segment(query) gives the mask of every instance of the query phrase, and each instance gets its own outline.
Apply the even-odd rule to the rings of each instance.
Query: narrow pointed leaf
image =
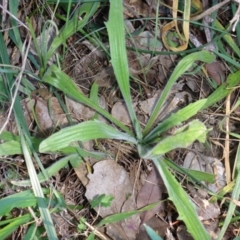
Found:
[[[49,167],[45,169],[47,173],[49,178],[46,178],[44,175],[45,174],[39,173],[37,176],[40,183],[44,182],[45,181],[49,180],[50,176],[51,177],[61,170],[62,168],[66,166],[66,165],[71,159],[72,158],[76,156],[74,155],[70,155],[68,156],[63,158],[59,160],[53,164]],[[21,181],[11,181],[12,184],[18,186],[25,186],[23,187],[31,186],[31,181],[29,180],[23,180]]]
[[[5,227],[1,229],[0,230],[0,239],[7,239],[8,236],[15,231],[18,227],[27,223],[31,221],[32,220],[32,216],[29,214],[25,214],[25,215],[15,218],[14,221],[13,221]]]
[[[108,139],[112,139],[125,140],[136,144],[136,139],[125,133],[120,132],[112,127],[97,120],[91,121],[81,123],[74,126],[68,127],[63,129],[47,138],[40,144],[39,151],[42,152],[52,152],[60,150],[60,149],[68,146],[72,142],[76,141],[80,141],[84,142],[89,140],[106,138]]]
[[[151,158],[158,155],[162,155],[174,149],[179,148],[185,148],[191,144],[196,140],[198,140],[201,142],[205,142],[206,138],[206,135],[208,131],[205,125],[198,120],[194,120],[187,125],[179,129],[178,130],[174,135],[166,137],[165,139],[160,142],[143,157],[146,158]]]
[[[207,100],[208,99],[203,99],[191,104],[190,104],[186,107],[182,109],[177,112],[172,114],[172,115],[162,122],[154,129],[144,138],[144,142],[148,142],[152,140],[156,137],[160,136],[161,134],[165,132],[172,127],[179,125],[191,117],[197,114],[202,107],[206,104]]]
[[[129,74],[128,62],[126,49],[125,32],[124,28],[123,9],[123,1],[110,0],[110,4],[109,21],[105,23],[106,25],[109,37],[109,41],[111,57],[111,61],[117,81],[122,94],[126,104],[131,119],[136,132],[139,139],[141,139],[142,135],[140,125],[133,108],[130,91]]]
[[[198,240],[209,240],[211,239],[209,235],[206,231],[197,214],[196,207],[193,203],[189,198],[187,194],[183,189],[182,187],[177,181],[174,177],[169,171],[164,161],[160,161],[162,160],[154,158],[153,160],[163,180],[168,191],[169,197],[170,200],[173,201],[179,215],[178,219],[183,220],[187,227],[188,232],[192,235],[193,239]]]

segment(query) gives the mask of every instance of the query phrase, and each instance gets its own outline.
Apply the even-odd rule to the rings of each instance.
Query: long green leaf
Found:
[[[131,211],[123,212],[111,215],[106,217],[98,223],[98,226],[103,226],[103,225],[116,222],[121,221],[132,216],[133,215],[138,214],[145,211],[149,210],[155,207],[161,203],[163,201],[159,201],[148,205],[140,209]]]
[[[19,154],[23,154],[23,152],[21,146],[20,137],[13,134],[9,132],[4,131],[1,135],[0,133],[0,139],[1,139],[7,142],[6,143],[0,144],[0,156],[5,155]],[[68,146],[68,147],[61,149],[60,153],[66,155],[74,154],[78,153],[81,157],[92,157],[98,160],[102,159],[107,156],[106,155],[106,154],[99,152],[92,152],[82,149],[77,146]],[[40,138],[31,137],[30,139],[35,150],[38,151],[40,143],[44,140]]]
[[[148,134],[154,123],[164,102],[165,102],[166,98],[170,91],[173,85],[181,75],[189,69],[195,61],[200,61],[208,63],[212,62],[215,58],[215,56],[209,52],[205,50],[203,50],[203,51],[190,54],[182,59],[178,64],[174,70],[166,86],[159,99],[147,124],[144,130],[143,136],[144,135],[145,136]]]
[[[225,97],[233,91],[236,86],[240,83],[240,70],[236,72],[229,75],[228,74],[227,81],[224,83],[218,88],[208,97],[206,102],[204,106],[203,106],[201,110],[205,109],[211,106]]]
[[[37,199],[38,206],[43,222],[45,228],[49,239],[56,240],[58,239],[57,236],[52,219],[48,208],[47,203],[42,190],[41,186],[37,177],[36,171],[31,158],[29,146],[25,139],[23,135],[24,134],[20,132],[23,151],[28,171],[29,176],[31,181],[31,184],[35,195]],[[21,129],[20,126],[19,129]]]
[[[81,93],[73,82],[71,78],[63,72],[56,66],[55,65],[51,65],[48,70],[44,75],[42,80],[47,83],[53,86],[62,91],[67,95],[72,98],[92,108],[108,119],[112,122],[114,123],[123,130],[129,134],[133,136],[133,134],[126,126],[116,119],[111,116],[108,112],[103,109],[97,104],[95,102],[88,98],[82,93]]]
[[[47,173],[48,177],[52,177],[54,175],[60,170],[64,167],[65,167],[68,162],[77,155],[75,153],[74,155],[70,155],[59,160],[46,169],[45,169]],[[23,187],[31,186],[31,181],[29,180],[23,180],[21,181],[11,181],[12,184],[18,186],[25,186]],[[45,181],[49,180],[49,178],[46,178],[43,173],[39,173],[37,176],[40,183],[44,182]]]
[[[46,56],[46,60],[50,59],[56,50],[61,44],[65,44],[66,40],[75,33],[80,30],[85,26],[88,21],[90,17],[92,17],[97,10],[100,4],[99,2],[93,1],[95,2],[91,2],[82,4],[74,14],[71,20],[69,20],[67,24],[61,30],[59,35],[55,37],[48,52]]]
[[[8,213],[10,213],[12,209],[17,207],[22,208],[33,206],[35,206],[37,201],[36,198],[31,190],[27,190],[19,193],[13,194],[4,198],[3,197],[0,201],[0,215],[1,217]]]
[[[223,35],[223,38],[228,45],[232,48],[237,55],[239,58],[240,56],[240,52],[239,48],[236,43],[233,39],[230,33],[227,33]],[[224,31],[226,30],[216,18],[213,24],[214,26],[215,27],[219,30]]]
[[[106,25],[109,37],[109,41],[111,57],[111,61],[117,81],[120,89],[125,101],[131,119],[137,135],[138,139],[142,139],[141,127],[140,129],[140,124],[136,116],[131,99],[130,89],[128,61],[127,57],[124,26],[123,11],[123,1],[110,0],[110,4],[109,21],[105,23]]]
[[[172,115],[162,122],[147,135],[143,140],[144,143],[148,143],[155,139],[155,138],[160,136],[161,134],[165,132],[172,127],[179,125],[183,122],[187,120],[191,117],[197,114],[207,102],[207,99],[203,99],[191,104],[190,104],[186,107],[180,110],[177,113],[173,113]]]
[[[141,157],[146,158],[152,158],[157,156],[158,155],[162,155],[174,149],[179,148],[185,148],[191,144],[196,140],[200,141],[201,142],[205,142],[206,138],[206,135],[208,131],[205,125],[198,120],[194,120],[188,124],[187,125],[180,128],[174,135],[166,137],[166,138],[161,141],[153,148],[143,156]]]
[[[195,240],[209,240],[211,239],[207,232],[206,231],[197,214],[196,207],[193,203],[189,198],[187,194],[171,173],[170,173],[165,164],[161,159],[154,158],[153,160],[161,176],[168,191],[169,197],[169,199],[173,202],[177,209],[179,215],[178,219],[183,220],[187,227],[188,232],[190,233]]]
[[[15,141],[8,141],[8,142],[0,144],[0,156],[5,156],[17,154],[23,153],[22,152],[21,144],[19,142]]]
[[[19,30],[19,24],[17,22],[14,18],[9,18],[11,19],[12,29],[11,27],[10,32],[14,38],[13,40],[21,52],[23,46]],[[13,14],[16,18],[18,15],[18,9],[19,1],[17,0],[13,0],[9,2],[9,9],[12,15]]]
[[[197,182],[200,186],[202,183],[200,182],[204,181],[210,183],[215,183],[215,174],[213,174],[196,170],[189,169],[178,166],[177,164],[172,161],[168,159],[164,159],[165,163],[171,168],[182,174],[185,174],[188,178],[194,182]]]
[[[234,187],[232,194],[231,199],[237,201],[239,200],[240,192],[240,144],[238,144],[238,148],[236,156],[236,171],[237,175]],[[228,227],[229,223],[230,223],[237,205],[232,201],[230,201],[228,208],[227,214],[224,221],[223,225],[219,234],[218,235],[218,240],[221,240],[223,237]]]
[[[31,221],[32,220],[32,216],[29,214],[25,214],[25,215],[15,218],[14,221],[13,221],[5,227],[0,230],[0,239],[3,240],[5,239],[12,233],[20,226]]]
[[[40,152],[53,152],[68,146],[72,142],[76,141],[80,141],[84,142],[89,140],[105,138],[110,139],[114,139],[125,140],[136,144],[136,139],[129,135],[121,132],[108,125],[96,120],[93,121],[89,121],[65,128],[54,134],[49,137],[42,142],[41,143],[39,149]]]

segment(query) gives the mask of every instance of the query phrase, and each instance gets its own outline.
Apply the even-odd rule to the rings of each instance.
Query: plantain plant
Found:
[[[195,61],[200,61],[204,63],[209,63],[215,60],[215,56],[209,52],[204,50],[185,56],[177,65],[169,79],[161,95],[145,128],[142,129],[134,111],[130,93],[129,72],[126,49],[124,30],[124,23],[122,11],[122,2],[111,0],[110,5],[109,21],[106,24],[110,45],[111,61],[117,81],[129,113],[132,122],[133,130],[129,129],[94,102],[80,93],[70,78],[57,67],[53,65],[50,67],[43,77],[43,81],[62,91],[68,96],[94,109],[113,123],[115,127],[100,122],[96,120],[84,122],[61,130],[42,141],[39,147],[39,151],[43,153],[52,152],[58,152],[69,147],[70,143],[77,141],[85,141],[104,138],[109,139],[118,139],[135,145],[140,157],[146,159],[152,159],[163,179],[168,191],[169,199],[173,201],[179,213],[179,219],[184,221],[189,231],[195,239],[211,239],[199,219],[194,205],[186,193],[169,170],[169,162],[165,159],[164,154],[176,148],[183,148],[197,140],[201,142],[205,142],[208,131],[205,125],[198,120],[193,120],[178,128],[174,135],[162,137],[167,130],[173,127],[178,126],[195,115],[199,111],[208,107],[220,100],[232,91],[228,86],[235,86],[238,82],[238,72],[229,76],[227,83],[222,85],[209,97],[193,103],[173,114],[168,118],[154,127],[155,120],[171,88],[180,76],[192,66]]]

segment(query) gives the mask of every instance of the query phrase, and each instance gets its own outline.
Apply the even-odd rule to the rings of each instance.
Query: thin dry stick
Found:
[[[224,157],[226,173],[226,177],[227,185],[231,180],[231,173],[230,169],[229,154],[229,122],[229,116],[231,111],[230,108],[230,98],[231,94],[230,93],[227,97],[226,102],[226,134],[225,140]]]
[[[6,20],[6,11],[3,11],[6,9],[7,9],[8,4],[8,0],[3,0],[2,3],[2,5],[3,9],[4,9],[2,12],[2,25],[3,27]]]
[[[14,85],[16,85],[15,91],[13,96],[12,101],[7,118],[5,122],[0,130],[0,134],[1,134],[8,123],[12,112],[15,100],[17,96],[18,91],[22,77],[23,73],[25,69],[27,58],[31,43],[31,37],[29,37],[29,41],[25,53],[25,49],[26,43],[28,38],[25,40],[23,45],[21,54],[22,56],[22,66],[20,71],[15,81]]]
[[[142,162],[142,158],[141,158],[139,163],[138,166],[137,172],[134,182],[132,195],[135,199],[135,189],[138,179],[138,178],[140,174],[141,166]]]
[[[6,12],[8,14],[14,19],[22,26],[23,26],[28,30],[30,29],[22,22],[10,12],[1,4],[0,3],[0,7],[2,10],[4,14]]]
[[[91,225],[89,223],[85,222],[85,225],[89,227],[93,232],[96,236],[97,235],[100,239],[105,240],[110,240],[110,238],[108,238],[108,237],[104,235],[99,231]]]
[[[238,3],[238,8],[234,16],[230,22],[230,25],[234,24],[233,25],[233,29],[232,27],[233,32],[235,32],[236,26],[239,21],[240,17],[240,0],[236,0],[234,1]]]
[[[226,0],[222,2],[217,4],[210,8],[198,15],[191,18],[191,21],[196,21],[201,19],[208,15],[212,14],[214,12],[232,0]]]

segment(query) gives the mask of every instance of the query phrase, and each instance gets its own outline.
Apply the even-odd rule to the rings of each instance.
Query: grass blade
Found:
[[[169,197],[170,200],[173,201],[177,209],[179,215],[178,219],[179,219],[183,220],[187,227],[188,231],[192,236],[195,240],[206,240],[211,239],[200,220],[199,220],[195,205],[193,203],[189,198],[187,194],[171,173],[170,173],[165,164],[161,159],[158,159],[154,158],[153,160],[163,180],[168,191]]]
[[[140,125],[133,108],[130,91],[129,74],[128,62],[127,57],[125,37],[124,28],[123,9],[123,5],[122,1],[110,0],[110,5],[109,20],[106,24],[107,29],[109,37],[110,50],[111,54],[111,61],[117,81],[122,94],[126,104],[131,119],[137,135],[138,139],[142,139],[142,135]]]
[[[20,226],[31,221],[32,220],[32,216],[29,214],[25,214],[25,215],[15,218],[14,221],[9,224],[5,227],[0,230],[0,239],[5,239],[12,233]]]
[[[172,127],[176,126],[187,120],[191,117],[197,114],[207,102],[207,99],[203,99],[191,104],[190,104],[186,107],[180,110],[176,113],[173,113],[172,115],[162,122],[155,128],[144,138],[143,142],[148,142],[148,143],[152,141],[157,137],[161,135],[161,134],[165,132]]]
[[[83,3],[79,9],[75,13],[71,20],[69,20],[67,24],[59,31],[61,32],[58,37],[57,35],[54,39],[48,52],[46,56],[46,61],[50,59],[56,50],[61,44],[65,43],[68,38],[79,30],[80,30],[85,26],[88,21],[90,17],[92,17],[98,8],[100,3],[95,1],[93,2]]]
[[[49,210],[47,207],[47,204],[40,184],[38,180],[36,171],[33,164],[29,150],[27,146],[28,146],[23,136],[24,135],[21,135],[21,139],[23,151],[28,171],[34,193],[37,199],[38,207],[41,214],[44,225],[49,239],[57,240],[58,239],[52,220]]]
[[[1,199],[0,202],[0,216],[3,216],[8,213],[12,211],[12,209],[16,207],[17,206],[20,208],[35,206],[37,201],[36,198],[31,190],[28,190],[24,191],[14,194],[11,195]]]
[[[228,227],[229,223],[230,223],[237,205],[236,204],[234,201],[238,202],[240,194],[240,144],[238,144],[238,148],[236,156],[236,169],[237,175],[234,187],[231,198],[231,200],[228,207],[228,211],[226,216],[222,227],[220,232],[218,236],[218,240],[221,240],[223,237]]]
[[[66,166],[69,161],[74,157],[77,157],[74,155],[69,155],[59,160],[46,169],[45,169],[47,174],[49,178],[47,178],[45,177],[43,173],[40,173],[36,176],[38,177],[38,181],[41,183],[45,181],[50,180],[48,179],[54,175],[59,171]],[[29,180],[23,180],[21,181],[11,181],[11,183],[17,186],[25,186],[23,187],[31,186],[31,181]]]

